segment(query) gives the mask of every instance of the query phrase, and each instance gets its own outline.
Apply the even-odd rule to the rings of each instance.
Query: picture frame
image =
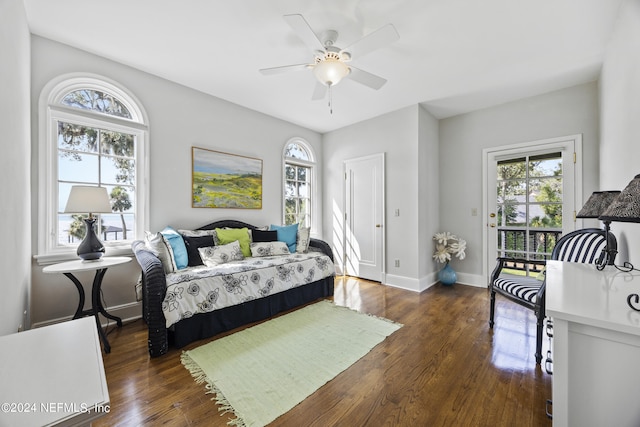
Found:
[[[262,169],[263,161],[260,159],[192,146],[192,208],[199,208],[262,209]]]

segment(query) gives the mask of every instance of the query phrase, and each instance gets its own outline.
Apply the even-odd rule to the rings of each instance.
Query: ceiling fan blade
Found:
[[[290,15],[284,15],[285,21],[289,24],[299,37],[314,53],[317,51],[324,52],[326,49],[302,15],[298,14],[292,14]]]
[[[383,78],[365,71],[359,69],[352,66],[350,66],[351,72],[348,77],[353,80],[359,83],[376,90],[380,89],[387,81],[387,80]]]
[[[348,52],[352,57],[356,57],[358,58],[365,55],[370,52],[398,40],[400,36],[395,28],[392,24],[388,24],[365,36],[359,40],[344,48],[341,52]]]
[[[316,81],[314,91],[312,96],[312,100],[315,101],[324,99],[326,96],[327,90],[327,86],[326,86],[318,81]]]
[[[310,67],[310,64],[305,63],[303,64],[298,64],[283,66],[281,66],[261,69],[258,71],[264,75],[270,75],[279,74],[292,71],[296,71],[308,68]]]

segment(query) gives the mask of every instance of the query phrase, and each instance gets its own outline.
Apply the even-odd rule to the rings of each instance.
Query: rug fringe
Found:
[[[244,420],[235,410],[220,390],[209,379],[206,374],[194,360],[185,352],[181,353],[181,362],[190,373],[197,384],[205,383],[205,394],[215,394],[215,396],[210,399],[215,401],[221,416],[230,413],[232,414],[237,418],[231,419],[227,422],[227,425],[239,427],[246,427],[246,424]]]

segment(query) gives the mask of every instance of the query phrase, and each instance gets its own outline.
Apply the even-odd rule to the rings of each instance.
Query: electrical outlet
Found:
[[[395,267],[400,267],[400,260],[398,259],[397,258],[394,262]]]
[[[399,209],[395,209],[394,215],[396,216],[394,217],[399,217],[400,215],[400,211]]]

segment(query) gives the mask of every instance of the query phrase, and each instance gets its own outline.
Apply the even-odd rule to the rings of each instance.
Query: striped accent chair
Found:
[[[491,276],[489,285],[490,295],[490,313],[489,326],[493,329],[495,310],[495,295],[499,294],[514,302],[532,310],[537,318],[536,347],[535,357],[537,365],[541,363],[542,357],[541,349],[542,345],[543,326],[545,317],[545,297],[546,283],[543,277],[527,277],[503,273],[502,270],[517,264],[524,265],[541,270],[546,262],[542,260],[530,260],[499,257],[497,261],[497,265]],[[608,248],[610,253],[615,254],[617,249],[617,240],[613,234],[597,228],[588,228],[574,231],[562,236],[556,243],[551,255],[551,259],[569,262],[586,263],[601,263],[604,259],[610,265],[614,265],[615,255],[606,260],[605,252],[608,237]]]

